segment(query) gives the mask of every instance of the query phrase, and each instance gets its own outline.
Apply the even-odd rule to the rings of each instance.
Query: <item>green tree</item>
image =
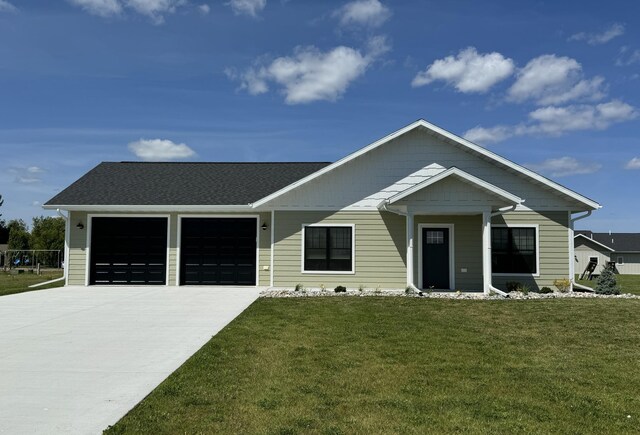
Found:
[[[9,230],[8,245],[8,249],[13,250],[25,250],[29,249],[30,235],[26,223],[22,219],[14,220],[9,221],[7,226]]]
[[[39,217],[34,217],[33,220],[30,243],[31,249],[40,250],[64,250],[65,227],[65,223],[63,219],[59,217],[47,217],[41,216]]]
[[[0,206],[2,206],[4,202],[4,201],[1,194],[0,197]],[[2,216],[1,212],[0,214],[0,218]]]
[[[599,294],[613,294],[615,295],[620,294],[620,289],[616,281],[615,275],[613,269],[609,267],[605,267],[602,271],[596,283],[595,292]]]

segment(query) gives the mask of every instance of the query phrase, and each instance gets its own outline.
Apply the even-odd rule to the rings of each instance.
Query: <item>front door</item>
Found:
[[[450,289],[449,238],[449,228],[422,228],[422,275],[423,277],[422,288],[426,289],[430,288],[439,289]]]

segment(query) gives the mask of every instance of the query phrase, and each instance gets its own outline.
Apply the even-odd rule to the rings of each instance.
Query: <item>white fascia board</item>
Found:
[[[250,211],[256,211],[249,205],[44,205],[43,209],[58,209],[72,211],[83,211],[92,212],[96,211],[113,212],[205,212],[227,212]]]
[[[405,190],[391,197],[387,200],[382,201],[379,206],[380,208],[383,203],[392,204],[404,198],[446,178],[452,176],[465,180],[471,184],[489,193],[499,197],[513,204],[522,204],[525,200],[509,192],[470,174],[456,167],[452,167]]]
[[[423,119],[419,119],[405,127],[392,133],[377,141],[329,165],[324,168],[297,181],[255,202],[252,206],[257,207],[262,205],[344,164],[414,129],[422,127],[434,132],[454,142],[494,161],[506,166],[519,173],[529,177],[563,194],[568,196],[594,210],[601,208],[600,204],[522,166],[517,164],[486,149],[428,122]]]
[[[582,234],[579,234],[574,236],[574,240],[578,238],[578,237],[583,238],[588,241],[593,243],[606,249],[614,253],[615,249],[609,247],[601,243]]]

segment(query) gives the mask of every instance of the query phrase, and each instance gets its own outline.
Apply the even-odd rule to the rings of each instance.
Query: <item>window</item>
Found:
[[[530,227],[492,227],[491,234],[492,260],[492,273],[517,274],[537,274],[537,251],[536,228]]]
[[[353,230],[352,226],[305,226],[304,231],[304,271],[321,271],[352,272],[353,246],[352,242]]]
[[[589,257],[589,262],[592,262],[596,264],[597,266],[598,262],[598,257]]]
[[[618,256],[617,259],[617,264],[621,265],[624,264],[624,260],[623,256]]]

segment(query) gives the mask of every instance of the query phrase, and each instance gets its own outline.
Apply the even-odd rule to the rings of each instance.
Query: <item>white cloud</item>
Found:
[[[614,124],[635,119],[638,115],[637,110],[628,104],[618,100],[612,101],[595,105],[573,105],[562,107],[550,106],[541,108],[529,113],[529,122],[510,126],[501,125],[489,128],[477,126],[465,132],[463,136],[468,140],[482,144],[496,143],[513,137],[538,134],[558,136],[570,131],[589,130],[604,130]]]
[[[41,174],[45,174],[45,170],[37,166],[30,166],[28,167],[13,167],[9,169],[9,173],[14,176],[14,182],[19,184],[23,184],[30,185],[38,183],[42,181]]]
[[[626,163],[625,168],[626,169],[632,170],[636,170],[640,169],[640,159],[639,157],[635,157],[630,160],[630,161]]]
[[[528,62],[526,66],[519,71],[515,82],[508,91],[508,101],[521,102],[528,100],[534,100],[538,105],[560,104],[575,100],[588,101],[596,101],[602,99],[606,94],[606,88],[603,77],[596,76],[592,79],[584,79],[581,65],[574,59],[566,57],[560,57],[552,54],[537,57]]]
[[[558,135],[568,131],[583,130],[604,130],[613,124],[634,119],[637,115],[635,108],[619,100],[614,100],[609,102],[596,105],[576,105],[564,107],[560,107],[550,106],[538,109],[529,114],[530,119],[536,122],[533,128],[533,132],[539,132],[554,135]]]
[[[382,25],[391,15],[390,9],[378,0],[354,0],[344,5],[333,12],[333,16],[339,19],[341,25],[346,26],[355,24],[356,25],[375,27]]]
[[[194,156],[195,152],[185,144],[183,143],[176,144],[170,140],[156,139],[142,139],[128,144],[128,149],[138,157],[146,161],[164,161],[182,159]]]
[[[615,38],[624,34],[625,30],[624,24],[617,23],[613,23],[610,27],[606,29],[599,33],[590,33],[582,32],[572,35],[567,39],[570,41],[585,41],[591,45],[598,45],[606,43]]]
[[[111,16],[116,15],[122,12],[122,7],[118,0],[68,0],[73,4],[80,7],[87,12],[91,14],[103,17],[107,17]]]
[[[25,169],[29,173],[33,174],[44,173],[44,170],[41,168],[37,166],[31,166]]]
[[[73,4],[80,7],[87,12],[91,14],[103,17],[108,17],[117,15],[123,12],[123,8],[126,7],[138,13],[146,16],[150,18],[154,24],[160,24],[164,23],[164,14],[170,13],[174,13],[178,7],[187,4],[187,0],[68,0]]]
[[[313,46],[296,48],[292,56],[280,57],[267,64],[258,61],[256,65],[243,73],[237,74],[230,70],[225,71],[229,77],[241,80],[241,89],[246,89],[250,94],[255,95],[266,93],[269,89],[269,83],[273,82],[281,86],[287,104],[303,104],[321,100],[335,101],[341,97],[353,81],[365,73],[366,70],[377,58],[390,49],[385,38],[380,36],[370,39],[366,53],[346,46],[340,46],[326,52],[322,52]]]
[[[618,57],[616,60],[616,66],[628,66],[636,63],[640,63],[640,49],[636,49],[631,52],[628,46],[624,46],[620,48]]]
[[[553,159],[549,159],[537,164],[525,164],[525,166],[535,171],[555,177],[559,177],[572,175],[593,173],[601,169],[602,165],[598,163],[581,162],[572,157],[565,156],[563,157]]]
[[[257,17],[258,13],[262,11],[266,6],[267,0],[230,0],[227,4],[232,8],[233,12],[237,15],[247,15],[253,17]]]
[[[164,23],[164,18],[163,14],[174,13],[177,7],[186,4],[186,0],[124,0],[126,5],[137,12],[148,17],[156,24],[160,24]]]
[[[206,15],[210,13],[210,6],[207,4],[202,4],[198,6],[198,11],[204,15]]]
[[[12,4],[6,0],[0,0],[0,12],[17,12],[18,9]]]
[[[477,92],[481,93],[487,91],[494,85],[510,76],[514,70],[514,62],[510,59],[497,52],[478,54],[473,46],[460,51],[457,56],[448,56],[443,59],[436,60],[423,71],[419,72],[414,78],[412,82],[413,87],[423,86],[437,80],[442,80],[455,87],[459,92],[468,93]]]
[[[509,126],[501,125],[489,128],[478,126],[470,129],[463,134],[464,138],[472,142],[483,145],[500,142],[513,136],[513,128]]]

